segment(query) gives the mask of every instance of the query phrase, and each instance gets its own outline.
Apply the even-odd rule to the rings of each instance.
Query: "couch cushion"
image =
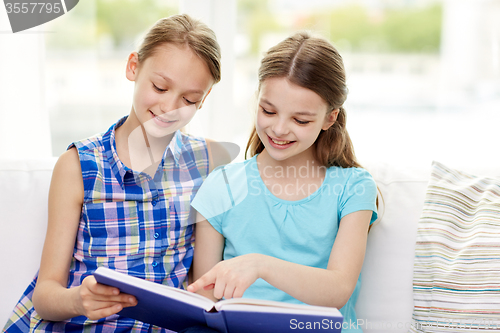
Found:
[[[434,161],[421,217],[419,222],[416,242],[413,287],[414,306],[412,332],[450,332],[490,331],[500,329],[500,178],[475,176],[449,168]]]
[[[34,276],[39,266],[47,223],[47,209],[48,191],[53,167],[55,163],[55,158],[32,160],[0,160],[0,252],[2,267],[0,271],[0,328],[6,322],[14,306]]]
[[[412,286],[414,247],[418,220],[420,216],[430,172],[430,162],[427,167],[413,167],[395,166],[387,164],[366,165],[367,170],[371,173],[375,180],[382,196],[383,200],[379,199],[379,218],[370,230],[362,273],[362,281],[360,293],[356,307],[358,322],[365,333],[407,332],[410,326],[412,310]]]

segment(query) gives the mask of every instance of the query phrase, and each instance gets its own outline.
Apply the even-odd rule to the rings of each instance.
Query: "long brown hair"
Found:
[[[146,35],[139,49],[138,54],[139,64],[155,53],[156,48],[166,43],[173,43],[179,45],[186,45],[206,63],[216,84],[221,78],[221,51],[214,32],[206,25],[200,21],[192,18],[186,14],[180,14],[164,18],[156,22]]]
[[[332,44],[322,38],[314,37],[305,32],[300,32],[289,37],[272,48],[264,55],[259,70],[259,92],[263,81],[269,78],[282,77],[297,85],[313,91],[325,100],[329,108],[329,112],[339,109],[337,120],[327,131],[322,129],[315,143],[315,158],[323,165],[327,167],[333,166],[348,167],[361,167],[356,159],[352,143],[346,128],[346,112],[343,105],[347,95],[346,77],[342,58]],[[254,125],[245,153],[245,159],[248,153],[253,156],[263,151],[264,145],[258,136]]]

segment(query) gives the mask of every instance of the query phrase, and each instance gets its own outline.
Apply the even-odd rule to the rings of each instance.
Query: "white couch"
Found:
[[[370,232],[365,262],[362,273],[363,281],[357,307],[358,321],[365,332],[407,332],[412,317],[412,284],[413,258],[417,224],[424,201],[425,193],[430,171],[430,162],[427,167],[417,168],[407,168],[384,165],[375,165],[367,167],[375,179],[383,196],[383,201],[378,220]],[[0,160],[0,253],[1,259],[0,282],[0,328],[5,323],[14,305],[37,271],[46,230],[48,192],[52,169],[55,163],[55,158],[39,160]],[[482,172],[490,175],[499,174],[499,168],[491,168]]]
[[[34,276],[38,268],[47,225],[48,199],[48,191],[53,167],[57,159],[52,158],[32,160],[0,160],[0,268],[0,330],[4,326],[14,306]]]

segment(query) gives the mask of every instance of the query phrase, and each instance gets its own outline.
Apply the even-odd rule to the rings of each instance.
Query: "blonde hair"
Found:
[[[160,46],[166,43],[173,43],[179,45],[186,45],[206,63],[215,82],[219,82],[221,78],[221,51],[214,32],[206,25],[200,21],[192,18],[186,14],[180,14],[161,19],[152,27],[146,35],[138,51],[138,59],[140,64],[154,54],[155,50]]]
[[[297,85],[313,91],[325,100],[329,108],[329,113],[339,108],[339,113],[336,122],[327,130],[322,130],[314,143],[316,158],[321,164],[327,167],[333,166],[348,167],[360,167],[355,157],[353,146],[346,129],[346,112],[342,105],[346,99],[348,91],[346,84],[345,72],[342,58],[332,44],[322,38],[314,37],[305,32],[300,32],[289,37],[272,48],[264,55],[259,70],[259,92],[263,81],[269,78],[282,77]],[[254,126],[246,148],[245,159],[249,151],[252,157],[259,153],[265,148],[258,135]]]

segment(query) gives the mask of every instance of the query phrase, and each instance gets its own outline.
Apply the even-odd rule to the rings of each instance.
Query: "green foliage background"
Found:
[[[367,8],[355,4],[308,13],[299,13],[303,17],[290,27],[280,25],[275,14],[269,10],[270,0],[239,0],[238,4],[242,31],[250,35],[252,53],[257,53],[259,49],[259,40],[263,34],[271,32],[287,32],[303,29],[319,32],[336,44],[347,45],[354,51],[363,52],[368,51],[413,53],[417,52],[434,53],[439,51],[441,36],[442,14],[442,5],[437,3],[424,7],[407,7],[382,9],[372,13]]]
[[[51,28],[55,33],[47,35],[47,42],[49,47],[57,49],[83,49],[95,46],[96,42],[103,36],[110,37],[114,48],[125,47],[129,49],[139,35],[145,32],[159,19],[179,12],[175,2],[164,0],[96,0],[91,4],[79,5],[59,19],[51,22]]]
[[[279,13],[274,13],[270,8],[271,0],[238,0],[238,29],[250,38],[250,52],[255,55],[259,52],[261,38],[267,33],[290,33],[297,30],[305,29],[319,32],[336,44],[358,52],[416,52],[435,53],[439,51],[441,37],[442,7],[439,2],[426,7],[410,7],[390,8],[371,12],[366,8],[359,5],[350,5],[326,9],[314,12],[300,13],[301,19],[288,26],[279,21]],[[158,19],[178,12],[176,1],[158,0],[95,0],[94,5],[77,6],[64,17],[53,21],[53,28],[57,33],[48,35],[47,42],[52,48],[79,49],[92,46],[103,36],[109,36],[115,49],[124,46],[128,47]]]

